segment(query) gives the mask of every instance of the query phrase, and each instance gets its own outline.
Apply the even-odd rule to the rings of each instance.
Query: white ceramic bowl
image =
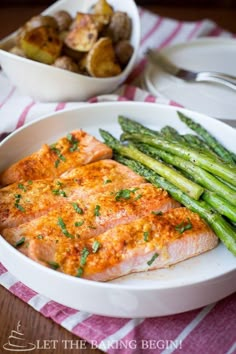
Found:
[[[120,317],[152,317],[178,313],[200,307],[216,301],[236,291],[236,258],[221,244],[213,250],[166,269],[134,274],[120,278],[111,282],[101,283],[78,278],[66,275],[45,267],[29,259],[9,244],[0,235],[0,260],[10,272],[25,284],[40,293],[62,304],[81,310],[102,315]],[[75,110],[57,113],[28,125],[14,133],[3,141],[0,145],[0,171],[27,154],[31,153],[37,149],[44,143],[50,143],[72,130],[82,128],[100,139],[98,129],[102,127],[118,137],[121,132],[117,122],[117,116],[121,114],[137,120],[153,129],[158,129],[166,125],[171,125],[183,133],[190,131],[177,119],[176,108],[145,103],[119,102],[117,103],[103,103],[84,106]],[[234,129],[220,122],[201,114],[183,110],[204,126],[229,148],[236,152],[236,133]]]
[[[133,0],[117,1],[119,0],[109,0],[109,4],[113,6],[115,10],[125,11],[131,19],[133,28],[131,38],[131,42],[134,48],[133,54],[128,64],[120,75],[108,78],[94,78],[70,72],[12,54],[7,52],[13,45],[16,32],[7,37],[0,42],[0,64],[3,70],[13,83],[19,88],[22,93],[32,96],[35,100],[44,101],[82,101],[99,94],[110,93],[120,85],[127,77],[131,71],[135,63],[139,47],[140,37],[140,20],[137,8]],[[52,14],[59,10],[65,9],[74,17],[77,11],[88,12],[91,7],[98,0],[59,0],[43,12],[43,14]]]

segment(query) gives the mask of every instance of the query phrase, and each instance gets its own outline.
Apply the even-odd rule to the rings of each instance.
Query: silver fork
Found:
[[[151,63],[159,66],[164,70],[170,74],[183,80],[190,82],[213,82],[224,85],[236,91],[236,77],[230,75],[217,72],[205,71],[197,72],[188,70],[178,67],[167,59],[165,56],[151,49],[148,49],[146,54]]]

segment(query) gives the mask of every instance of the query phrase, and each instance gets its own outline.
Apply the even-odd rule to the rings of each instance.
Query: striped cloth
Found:
[[[235,325],[236,311],[236,297],[232,295],[223,300],[200,309],[172,316],[148,319],[132,319],[108,318],[79,311],[66,307],[35,292],[20,282],[0,264],[0,283],[11,292],[45,316],[51,319],[73,333],[93,344],[102,350],[111,354],[118,352],[122,354],[137,353],[156,353],[169,354],[173,352],[185,354],[205,353],[210,354],[229,354],[236,353],[236,329]],[[159,95],[155,97],[137,87],[138,80],[144,69],[146,62],[144,54],[148,47],[161,48],[173,44],[187,41],[202,36],[214,36],[233,37],[230,33],[220,28],[212,21],[206,20],[195,22],[181,22],[157,16],[140,8],[140,13],[142,33],[141,45],[136,66],[125,84],[112,95],[107,95],[91,98],[88,102],[93,103],[110,100],[130,100],[154,102],[164,104],[179,105],[166,97]],[[56,111],[78,107],[81,103],[75,102],[42,103],[33,101],[30,97],[20,95],[18,91],[1,72],[0,77],[0,135],[1,139],[10,132],[35,119],[42,115],[48,114]]]

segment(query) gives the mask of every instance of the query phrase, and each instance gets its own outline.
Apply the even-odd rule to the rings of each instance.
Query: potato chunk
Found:
[[[86,67],[89,74],[94,77],[109,77],[118,75],[121,73],[121,69],[120,65],[116,63],[115,58],[115,52],[112,43],[111,39],[106,37],[102,37],[95,43],[93,47],[89,52],[86,58]]]
[[[78,73],[79,71],[78,65],[73,60],[73,59],[67,56],[62,56],[57,58],[53,65],[54,66],[58,68],[59,68],[73,72]]]
[[[68,34],[65,39],[65,44],[69,47],[75,50],[83,52],[88,52],[96,41],[98,37],[98,29],[96,24],[93,20],[90,14],[77,13],[76,19],[73,25],[72,29]]]
[[[108,15],[109,17],[112,16],[113,12],[113,8],[108,4],[106,0],[98,0],[98,1],[95,5],[93,9],[93,12],[96,14]]]
[[[70,14],[67,11],[63,10],[59,10],[61,11],[57,11],[53,16],[57,22],[59,29],[60,32],[68,30],[72,22],[72,18]]]
[[[103,27],[109,23],[109,15],[97,15],[91,14],[77,13],[76,18],[73,24],[71,29],[65,39],[65,44],[69,47],[75,50],[82,52],[88,52],[92,47],[97,40],[99,33],[103,28]]]
[[[130,39],[132,27],[131,19],[129,17],[125,12],[118,11],[113,14],[113,15],[107,30],[107,35],[111,38],[114,43],[116,43],[121,40],[126,40]]]
[[[21,47],[27,57],[34,60],[47,64],[52,64],[60,54],[62,46],[62,43],[57,33],[54,28],[42,26],[44,27],[38,27],[26,32],[25,34],[21,39]]]

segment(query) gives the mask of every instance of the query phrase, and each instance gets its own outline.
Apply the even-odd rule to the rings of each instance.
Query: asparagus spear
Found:
[[[185,141],[185,136],[181,136],[177,131],[177,130],[169,126],[167,126],[162,129],[162,133],[150,129],[137,122],[125,117],[121,116],[120,115],[118,119],[123,131],[129,133],[138,133],[153,136],[165,137],[165,139],[172,141],[178,141],[182,143],[192,147],[196,150],[203,150],[204,148],[204,153],[218,157],[218,155],[214,153],[206,143],[200,144],[201,140],[197,136],[191,135],[193,136],[191,137],[196,137],[194,142],[193,138],[192,139],[191,144],[190,141]],[[198,144],[196,144],[196,139],[198,139]],[[188,137],[187,140],[189,140]]]
[[[171,142],[160,138],[146,135],[134,134],[122,134],[121,139],[124,140],[129,140],[137,142],[141,142],[158,148],[183,158],[204,169],[220,177],[234,185],[236,185],[236,167],[220,162],[214,157],[192,149],[183,144]]]
[[[183,176],[175,170],[156,160],[144,154],[137,149],[133,145],[124,146],[116,139],[109,133],[101,129],[100,128],[100,133],[103,138],[108,146],[128,157],[134,158],[167,179],[169,181],[186,193],[190,196],[195,199],[199,199],[200,195],[203,193],[204,189],[200,186]]]
[[[212,156],[219,158],[210,148],[206,143],[195,135],[192,134],[180,135],[177,130],[172,127],[168,126],[165,126],[165,127],[161,129],[161,132],[162,136],[166,138],[167,140],[179,142],[195,149],[196,150],[201,150],[208,155]]]
[[[192,134],[184,134],[183,137],[187,143],[192,146],[194,143],[194,145],[200,147],[198,148],[202,148],[208,150],[210,149],[212,151],[209,145],[208,145],[201,139],[196,135]]]
[[[236,154],[228,150],[215,139],[205,128],[198,123],[195,122],[190,118],[186,116],[182,113],[181,112],[177,112],[180,119],[183,122],[190,128],[201,136],[214,151],[226,162],[234,164],[236,161]]]
[[[205,170],[195,165],[194,164],[179,157],[153,147],[148,145],[142,144],[136,144],[137,148],[142,152],[152,157],[156,157],[160,158],[167,163],[175,166],[190,175],[193,181],[214,192],[221,196],[225,199],[231,203],[236,206],[236,192],[230,188],[211,174]]]
[[[191,146],[198,150],[202,150],[204,147],[204,145],[196,144],[196,143],[192,141],[191,143],[185,140],[185,138],[179,134],[177,130],[169,126],[162,128],[160,133],[157,131],[152,130],[139,123],[128,118],[123,116],[119,116],[118,119],[119,122],[123,131],[131,134],[135,133],[149,135],[154,137],[156,136],[160,137],[164,137],[166,139],[172,141],[177,141]],[[206,153],[211,155],[214,154],[214,156],[219,156],[214,153],[215,152],[210,151],[206,143],[205,145],[207,148],[205,151]]]
[[[184,138],[179,134],[177,130],[170,126],[166,126],[161,129],[161,135],[165,138],[169,140],[178,142],[186,144],[186,142]]]
[[[219,158],[219,157],[211,148],[206,142],[201,139],[196,135],[190,134],[184,134],[183,137],[189,146],[194,147],[198,149],[199,149],[203,150],[209,154]]]
[[[226,216],[228,218],[234,222],[236,222],[236,207],[233,205],[225,201],[225,199],[213,192],[207,191],[205,191],[202,196],[202,199],[208,203],[210,205],[217,211],[222,215]]]
[[[160,136],[160,133],[151,129],[148,128],[137,122],[123,116],[119,116],[118,119],[119,123],[121,126],[122,130],[128,133],[136,133],[148,135],[153,136]]]
[[[115,159],[131,168],[134,171],[144,177],[150,182],[154,185],[162,188],[169,192],[172,197],[184,205],[192,211],[197,213],[206,221],[216,234],[219,238],[232,253],[236,256],[236,233],[234,229],[227,221],[222,218],[220,214],[212,210],[210,206],[206,202],[202,201],[197,201],[191,198],[163,178],[157,175],[157,174],[136,161],[128,159],[120,155],[115,155]]]
[[[225,181],[221,178],[217,176],[217,179],[224,183],[225,184],[230,188],[235,191],[236,191],[236,186],[231,184],[231,183]]]

